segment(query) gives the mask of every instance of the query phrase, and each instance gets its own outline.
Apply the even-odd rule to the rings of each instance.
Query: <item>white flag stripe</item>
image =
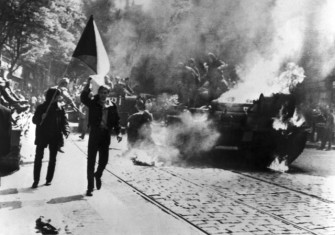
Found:
[[[104,77],[104,76],[97,74],[99,75],[91,75],[90,77],[92,78],[91,82],[92,86],[92,91],[93,95],[97,94],[98,92],[98,90],[100,86],[105,84]]]
[[[108,55],[103,44],[99,31],[94,21],[93,22],[94,28],[96,41],[97,59],[97,75],[101,75],[103,77],[109,72],[110,68],[110,64],[109,60]]]

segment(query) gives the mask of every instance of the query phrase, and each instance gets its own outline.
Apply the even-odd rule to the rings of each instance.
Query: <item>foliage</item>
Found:
[[[76,43],[80,36],[81,31],[84,26],[85,16],[81,13],[81,6],[76,0],[57,0],[53,1],[47,0],[1,0],[0,5],[0,50],[10,57],[12,64],[10,70],[15,70],[14,66],[19,63],[29,63],[40,66],[44,66],[52,60],[60,64],[64,64],[68,62],[74,49]]]

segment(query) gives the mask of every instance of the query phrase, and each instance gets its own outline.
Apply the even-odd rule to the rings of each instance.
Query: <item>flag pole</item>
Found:
[[[59,85],[58,85],[55,92],[54,93],[50,102],[48,105],[48,106],[45,113],[44,112],[45,116],[42,116],[42,121],[41,119],[40,125],[42,125],[50,109],[52,103],[53,103],[56,96],[57,90],[59,89]],[[62,77],[64,77],[64,76],[67,72],[70,62],[71,64],[72,59],[72,57],[70,61],[67,65]]]
[[[86,40],[85,42],[83,38],[85,34],[86,38],[88,36],[90,40],[87,41],[89,42],[94,42],[95,46],[93,48],[88,54],[94,56],[98,56],[96,45],[96,40],[95,29],[94,24],[93,15],[91,15],[89,20],[86,25],[77,45],[76,49],[75,49],[71,59],[72,61],[72,58],[77,57],[82,53],[82,51],[78,50],[79,44],[80,44],[86,48],[87,44],[87,42]],[[56,94],[56,92],[55,92],[48,106],[46,111],[42,117],[42,121],[41,121],[40,125],[42,125],[48,113],[52,103],[54,101]],[[65,72],[63,73],[63,77],[64,76],[68,69],[70,63],[68,63]],[[58,84],[57,91],[59,87],[59,85]],[[92,31],[93,33],[93,38],[92,35]],[[88,64],[86,63],[86,65],[90,65]],[[98,73],[98,71],[95,72]],[[99,37],[100,39],[100,34]]]

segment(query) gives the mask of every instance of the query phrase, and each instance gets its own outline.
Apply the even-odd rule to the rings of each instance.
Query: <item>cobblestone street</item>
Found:
[[[248,233],[253,234],[335,234],[335,205],[334,188],[329,179],[323,177],[271,172],[234,172],[220,169],[208,168],[157,167],[136,166],[129,164],[129,160],[114,156],[108,167],[109,172],[117,176],[131,186],[140,191],[152,200],[209,234],[244,234]],[[83,151],[85,148],[82,142],[76,143]]]
[[[41,214],[52,219],[61,229],[59,234],[205,234],[320,234],[331,235],[335,234],[335,194],[333,178],[313,175],[294,173],[282,173],[271,171],[266,172],[227,170],[212,167],[162,166],[144,166],[134,165],[130,159],[120,155],[126,146],[126,140],[118,144],[113,140],[110,151],[110,160],[103,177],[103,190],[94,192],[94,198],[84,198],[85,186],[87,140],[80,140],[76,134],[71,135],[66,144],[65,153],[60,155],[56,174],[58,179],[51,188],[43,187],[36,192],[30,189],[34,148],[31,129],[22,142],[23,155],[21,169],[13,175],[3,178],[0,193],[0,225],[6,229],[4,234],[34,234],[32,227],[36,218]],[[20,230],[10,219],[16,217],[21,225]],[[67,171],[71,165],[78,165],[73,170]],[[310,149],[305,149],[309,153],[315,153]],[[65,179],[67,184],[63,184]]]

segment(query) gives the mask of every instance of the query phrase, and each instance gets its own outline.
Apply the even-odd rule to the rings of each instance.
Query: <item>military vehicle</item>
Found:
[[[212,101],[209,113],[209,118],[213,120],[221,135],[216,144],[215,148],[227,149],[240,151],[244,156],[257,165],[263,167],[269,166],[276,158],[281,162],[285,160],[287,165],[291,164],[302,152],[306,144],[308,133],[308,129],[304,122],[304,117],[299,113],[293,95],[275,94],[269,98],[262,95],[256,100],[251,103],[226,103],[216,100]]]
[[[224,157],[230,153],[235,152],[237,156],[242,157],[251,165],[259,167],[267,167],[276,159],[280,162],[285,161],[286,166],[290,164],[302,153],[306,143],[308,134],[308,129],[304,121],[304,117],[299,113],[293,95],[275,94],[269,98],[262,95],[256,100],[252,102],[241,103],[225,102],[217,100],[213,100],[208,108],[194,108],[190,110],[193,113],[207,113],[208,117],[215,129],[220,135],[211,151]],[[178,138],[177,145],[181,153],[185,152],[183,148],[187,146],[188,136],[189,133],[181,133]],[[174,125],[178,120],[178,114],[168,115],[168,124]]]

